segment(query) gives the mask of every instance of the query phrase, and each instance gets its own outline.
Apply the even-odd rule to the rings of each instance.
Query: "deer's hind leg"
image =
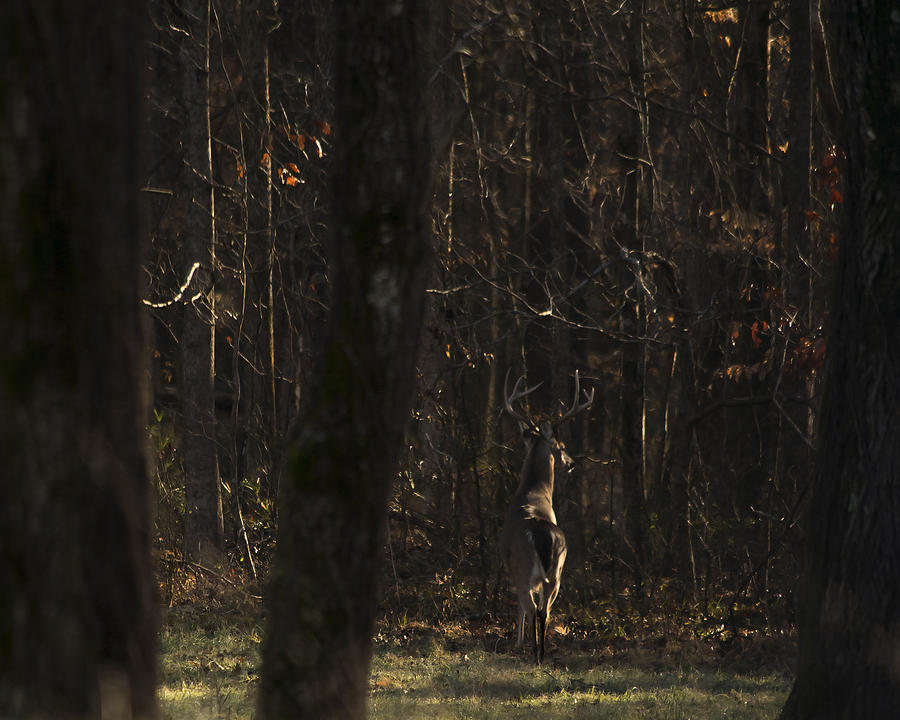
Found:
[[[534,639],[535,621],[537,608],[532,593],[527,590],[523,592],[521,590],[518,594],[520,610],[519,615],[517,645],[520,649],[524,646],[525,634],[527,629],[533,642]]]

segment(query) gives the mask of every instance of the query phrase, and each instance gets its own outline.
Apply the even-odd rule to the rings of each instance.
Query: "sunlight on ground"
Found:
[[[771,675],[749,676],[713,670],[677,669],[656,672],[626,665],[614,665],[591,668],[583,657],[570,668],[534,669],[526,659],[475,651],[437,659],[388,653],[376,655],[373,668],[370,708],[372,719],[426,718],[436,720],[447,718],[534,718],[537,711],[547,720],[558,718],[677,719],[731,718],[743,720],[772,717],[777,713],[788,691],[788,679]]]
[[[737,670],[711,665],[682,664],[663,655],[651,661],[637,663],[556,648],[543,668],[535,668],[525,656],[485,649],[470,637],[447,639],[433,630],[427,636],[410,638],[403,634],[404,644],[384,639],[376,643],[370,682],[370,716],[373,720],[530,719],[539,715],[544,720],[611,718],[618,720],[721,720],[759,720],[776,716],[789,690],[790,681],[785,672]],[[261,630],[257,624],[234,625],[215,619],[192,616],[168,623],[161,634],[160,688],[159,693],[161,716],[168,720],[248,719],[255,717],[255,695],[258,685]]]
[[[240,719],[253,718],[261,636],[259,628],[253,625],[242,627],[211,618],[190,616],[178,619],[164,627],[160,637],[161,654],[160,663],[160,688],[158,694],[161,716],[166,720],[187,720]]]

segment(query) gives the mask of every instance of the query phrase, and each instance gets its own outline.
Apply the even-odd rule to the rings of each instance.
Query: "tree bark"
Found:
[[[552,0],[543,0],[533,3],[534,18],[529,27],[535,46],[542,49],[529,67],[528,83],[533,94],[533,111],[528,119],[531,132],[531,154],[534,164],[532,179],[534,196],[541,200],[530,205],[531,214],[528,218],[526,254],[530,268],[531,279],[527,287],[527,297],[532,308],[539,310],[550,308],[561,286],[567,240],[565,209],[566,195],[564,177],[570,165],[571,120],[566,101],[564,66],[567,54],[562,26],[570,11]],[[550,413],[556,399],[568,394],[559,390],[566,387],[568,366],[568,340],[563,338],[564,331],[554,320],[531,316],[525,323],[523,348],[526,364],[525,370],[535,386],[542,384],[527,400],[533,408]]]
[[[808,267],[810,260],[808,222],[806,214],[810,209],[811,99],[811,61],[810,0],[790,0],[788,15],[790,23],[790,62],[788,70],[789,113],[784,195],[788,216],[787,231],[788,268],[790,272],[790,302],[797,307],[801,322],[807,324],[809,304],[810,278]]]
[[[897,650],[900,645],[900,531],[897,519],[900,508],[900,443],[900,374],[896,371],[900,349],[900,205],[900,128],[895,120],[900,112],[900,26],[894,1],[846,0],[830,4],[829,26],[843,64],[841,143],[846,150],[845,201],[836,292],[831,314],[827,372],[819,438],[819,463],[808,511],[808,564],[801,606],[799,667],[794,687],[781,715],[783,719],[894,718],[900,705],[900,674]]]
[[[145,8],[142,2],[32,3],[16,1],[5,4],[0,39],[0,348],[0,493],[0,717],[152,717],[156,716],[154,595],[149,549],[148,477],[144,444],[148,378],[140,310],[142,242],[138,195],[141,178],[140,137]]]
[[[376,596],[386,525],[386,508],[397,466],[414,375],[428,273],[431,166],[422,48],[427,41],[421,31],[425,2],[356,0],[336,4],[336,140],[339,150],[333,168],[334,195],[331,254],[335,285],[330,324],[301,437],[294,445],[282,495],[277,553],[270,592],[270,616],[263,653],[264,668],[259,704],[262,718],[361,718],[365,716]]]
[[[619,274],[622,279],[622,292],[631,285],[630,298],[622,297],[625,303],[634,302],[622,312],[622,333],[630,339],[622,346],[621,437],[621,459],[626,538],[631,551],[634,578],[641,592],[647,563],[647,531],[644,478],[644,438],[643,431],[645,395],[644,372],[645,361],[642,284],[635,274],[641,271],[640,259],[633,263],[624,263]],[[618,235],[619,251],[623,258],[631,253],[639,254],[644,250],[642,220],[645,214],[641,202],[644,197],[644,170],[640,159],[643,155],[645,119],[644,84],[644,0],[631,0],[628,33],[629,50],[628,59],[630,85],[636,109],[631,115],[631,123],[624,145],[624,154],[630,166],[625,182],[620,224]]]
[[[728,111],[729,129],[738,139],[732,141],[731,161],[734,172],[734,187],[736,206],[748,213],[765,213],[768,209],[769,174],[764,153],[767,145],[768,39],[770,0],[750,0],[739,6],[740,26],[739,54],[735,69]]]
[[[182,450],[185,478],[185,557],[214,567],[220,562],[223,549],[223,514],[215,431],[216,427],[214,389],[215,365],[215,304],[213,286],[215,267],[215,222],[209,96],[210,19],[208,0],[195,0],[188,8],[192,31],[182,39],[183,87],[183,144],[185,155],[185,180],[182,187],[187,219],[184,234],[185,275],[194,262],[200,265],[183,307],[180,343],[180,393],[183,415]]]

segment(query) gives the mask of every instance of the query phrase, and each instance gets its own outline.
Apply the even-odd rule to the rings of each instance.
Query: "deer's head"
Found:
[[[525,386],[525,377],[521,376],[517,381],[511,394],[508,390],[509,371],[507,372],[504,384],[504,408],[509,415],[516,420],[527,449],[527,457],[531,457],[534,449],[538,443],[544,443],[551,450],[551,455],[559,458],[565,468],[570,470],[575,463],[566,452],[564,445],[558,438],[558,427],[565,421],[591,406],[594,398],[594,389],[588,394],[585,390],[583,402],[579,402],[581,394],[579,374],[576,369],[574,398],[570,409],[554,420],[543,418],[534,418],[526,412],[515,409],[514,404],[539,388],[541,383],[529,388]]]

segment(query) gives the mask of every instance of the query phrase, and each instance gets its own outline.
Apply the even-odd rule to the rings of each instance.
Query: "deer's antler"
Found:
[[[575,388],[573,402],[571,408],[558,419],[553,424],[558,425],[591,406],[594,400],[595,388],[592,388],[589,394],[585,391],[584,393],[585,401],[579,404],[580,392],[580,379],[578,370],[575,371]]]
[[[525,375],[519,377],[511,394],[508,391],[508,382],[510,371],[508,368],[504,382],[504,408],[508,414],[524,426],[529,426],[533,424],[530,418],[514,410],[513,403],[519,400],[538,389],[542,383],[540,383],[530,388],[524,387]],[[519,386],[523,386],[521,390]]]

